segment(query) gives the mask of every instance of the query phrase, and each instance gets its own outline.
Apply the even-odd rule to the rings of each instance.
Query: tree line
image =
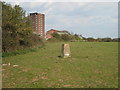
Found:
[[[103,38],[96,38],[96,39],[92,37],[88,37],[88,38],[82,36],[82,35],[75,34],[69,33],[71,32],[65,31],[69,34],[63,34],[61,35],[56,32],[55,32],[51,35],[54,37],[47,40],[50,41],[71,41],[75,42],[76,41],[80,41],[93,42],[120,42],[120,38],[113,38],[113,39],[109,37]]]
[[[96,39],[92,37],[88,37],[90,38],[83,38],[87,41],[94,42],[120,42],[120,38],[113,38],[113,39],[109,37],[103,38],[98,38]]]
[[[2,3],[2,52],[10,52],[28,48],[33,48],[37,47],[44,44],[43,43],[43,42],[41,38],[37,35],[33,34],[33,30],[32,23],[30,19],[30,16],[25,16],[25,12],[19,5],[11,6],[11,5],[4,2],[0,2]]]
[[[67,32],[64,34],[60,34],[56,32],[52,33],[52,35],[53,37],[47,40],[50,41],[81,41],[82,39],[78,36],[80,35],[74,34],[74,35],[67,31],[61,31],[63,32]]]

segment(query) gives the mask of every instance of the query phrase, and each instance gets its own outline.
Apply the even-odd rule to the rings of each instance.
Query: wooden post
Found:
[[[61,55],[61,57],[66,58],[71,56],[70,49],[70,48],[69,44],[62,44]]]

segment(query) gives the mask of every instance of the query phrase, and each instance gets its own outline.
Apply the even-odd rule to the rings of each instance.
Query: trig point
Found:
[[[70,49],[70,48],[69,44],[62,44],[61,55],[61,57],[66,58],[71,56]]]

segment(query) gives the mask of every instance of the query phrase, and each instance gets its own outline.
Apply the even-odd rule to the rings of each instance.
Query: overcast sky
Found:
[[[15,4],[16,3],[20,5],[27,13],[28,14],[32,12],[37,12],[46,14],[45,15],[45,23],[46,23],[45,27],[45,31],[47,31],[51,29],[62,30],[67,30],[74,33],[81,34],[86,37],[92,37],[96,38],[101,37],[110,37],[114,38],[118,37],[118,4],[117,2],[113,2],[112,1],[110,2],[92,2],[94,1],[90,2],[51,2],[30,2],[11,2],[11,4]]]

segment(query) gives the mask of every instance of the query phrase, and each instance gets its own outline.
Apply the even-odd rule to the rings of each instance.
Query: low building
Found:
[[[55,33],[60,34],[58,35],[67,34],[71,34],[69,32],[64,30],[62,31],[57,30],[53,29],[52,29],[46,32],[46,39],[49,39],[53,37],[52,34]]]
[[[53,36],[51,35],[55,32],[62,32],[54,29],[52,29],[46,32],[46,39],[52,38]]]

